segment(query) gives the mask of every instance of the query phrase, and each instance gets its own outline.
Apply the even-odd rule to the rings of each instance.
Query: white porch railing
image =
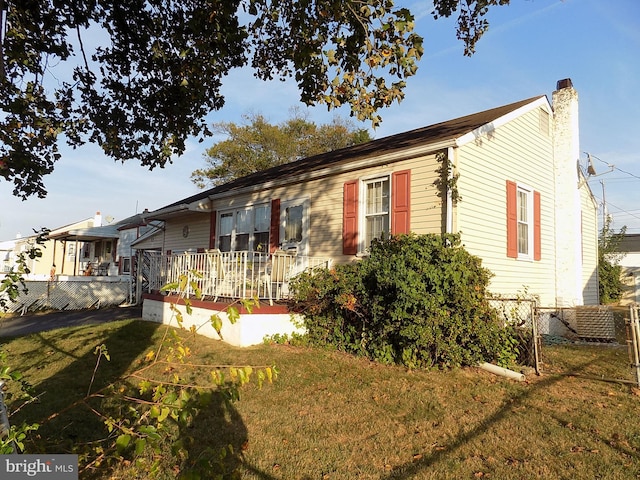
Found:
[[[150,264],[147,291],[158,291],[164,286],[179,281],[181,275],[187,275],[188,281],[186,296],[196,295],[191,283],[195,283],[200,291],[203,298],[216,301],[220,298],[248,298],[257,297],[271,302],[289,297],[288,283],[290,279],[304,271],[331,267],[332,260],[326,258],[303,256],[281,252],[271,254],[251,251],[229,252],[210,251],[206,253],[187,253],[166,255],[158,253],[150,256]]]

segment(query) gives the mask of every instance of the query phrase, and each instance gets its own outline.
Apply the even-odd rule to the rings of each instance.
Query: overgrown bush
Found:
[[[297,277],[292,284],[294,295],[293,307],[304,315],[310,342],[365,356],[384,363],[400,363],[410,367],[451,367],[475,364],[480,361],[494,361],[505,365],[517,357],[516,346],[508,330],[504,329],[487,300],[487,288],[492,273],[481,266],[481,260],[467,252],[461,245],[459,235],[401,235],[373,243],[368,257],[357,263],[337,266],[329,271]]]

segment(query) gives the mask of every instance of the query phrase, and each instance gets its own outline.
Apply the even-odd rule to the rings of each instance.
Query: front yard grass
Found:
[[[446,479],[484,478],[505,479],[574,479],[583,478],[628,479],[640,478],[640,396],[633,386],[565,375],[566,371],[529,376],[523,384],[473,368],[444,371],[409,371],[400,367],[380,365],[341,353],[286,345],[262,345],[240,349],[196,335],[191,343],[193,364],[276,365],[281,373],[276,381],[259,389],[253,382],[242,388],[240,401],[226,409],[221,403],[200,414],[191,427],[194,455],[205,446],[233,445],[238,473],[245,479],[337,480]],[[139,321],[121,321],[103,325],[58,330],[14,339],[2,339],[1,348],[8,352],[12,367],[23,372],[41,395],[38,403],[27,406],[11,417],[11,422],[41,422],[86,395],[96,359],[92,351],[103,342],[108,348],[112,361],[101,363],[94,390],[128,373],[161,338],[163,326]],[[67,453],[75,446],[104,437],[99,421],[82,406],[43,424],[27,447],[29,452]],[[626,350],[589,346],[577,350],[560,346],[546,352],[557,362],[565,361],[573,374],[590,373],[595,363],[604,362],[610,377],[629,378]],[[81,478],[121,479],[148,478],[125,462],[99,475],[83,474]],[[161,478],[175,478],[177,472],[166,469]]]

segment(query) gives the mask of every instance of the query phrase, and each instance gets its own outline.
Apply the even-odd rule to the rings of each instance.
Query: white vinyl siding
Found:
[[[382,165],[339,174],[303,183],[297,183],[243,195],[220,199],[213,203],[212,208],[218,212],[227,212],[232,205],[252,205],[269,202],[274,199],[279,199],[283,204],[291,200],[302,198],[309,198],[309,255],[332,258],[336,262],[350,261],[352,257],[342,255],[343,201],[343,186],[345,182],[363,178],[378,178],[378,176],[389,176],[394,172],[410,169],[412,173],[411,178],[411,231],[418,233],[442,233],[442,218],[441,201],[434,183],[437,177],[435,171],[439,166],[434,154],[420,156],[407,160],[392,162]],[[288,235],[294,234],[291,230]],[[221,235],[217,230],[216,235]],[[280,238],[281,243],[285,240]]]
[[[463,244],[469,252],[482,258],[484,267],[493,272],[490,288],[492,292],[503,295],[513,296],[526,291],[538,294],[543,304],[551,305],[555,304],[555,257],[554,238],[555,224],[553,208],[554,188],[553,170],[551,166],[553,157],[551,139],[540,132],[539,113],[536,109],[514,119],[486,135],[464,145],[456,151],[457,168],[460,173],[457,186],[462,199],[456,206],[455,230],[461,232]],[[517,262],[517,268],[513,259],[506,257],[506,201],[505,184],[507,180],[520,182],[531,189],[541,193],[541,241],[542,259],[535,262]],[[533,242],[529,236],[529,252],[533,258]],[[533,231],[533,222],[529,227]]]
[[[164,250],[170,250],[174,253],[180,253],[186,251],[196,252],[198,248],[208,248],[209,244],[210,224],[209,220],[210,216],[208,213],[190,213],[180,217],[166,222],[165,229],[165,239]],[[188,235],[184,238],[185,227],[188,227]]]
[[[598,262],[598,229],[597,206],[586,183],[580,188],[581,206],[582,254],[582,269],[583,301],[585,305],[595,305],[599,304],[598,278],[597,270]]]

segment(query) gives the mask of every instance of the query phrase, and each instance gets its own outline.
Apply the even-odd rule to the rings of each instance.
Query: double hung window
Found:
[[[517,192],[517,213],[518,231],[517,235],[518,247],[518,256],[530,256],[531,252],[530,251],[532,243],[533,229],[532,221],[533,217],[533,204],[531,192],[519,186]]]
[[[268,205],[258,205],[250,207],[221,212],[219,220],[218,247],[221,251],[268,251],[269,245],[270,209]]]
[[[303,237],[303,204],[298,205],[293,205],[284,209],[284,235],[283,242],[287,244],[295,244],[301,241]]]
[[[411,206],[411,170],[404,170],[385,175],[381,175],[352,180],[344,183],[343,188],[343,255],[366,254],[373,240],[387,238],[391,235],[406,234],[410,232],[411,220],[410,216]]]
[[[541,260],[541,197],[540,192],[536,191],[531,188],[515,182],[507,181],[507,257],[525,260]]]
[[[383,177],[370,180],[364,182],[364,199],[365,211],[364,215],[365,221],[364,230],[365,250],[369,247],[374,239],[388,238],[390,229],[390,181],[388,176]]]

